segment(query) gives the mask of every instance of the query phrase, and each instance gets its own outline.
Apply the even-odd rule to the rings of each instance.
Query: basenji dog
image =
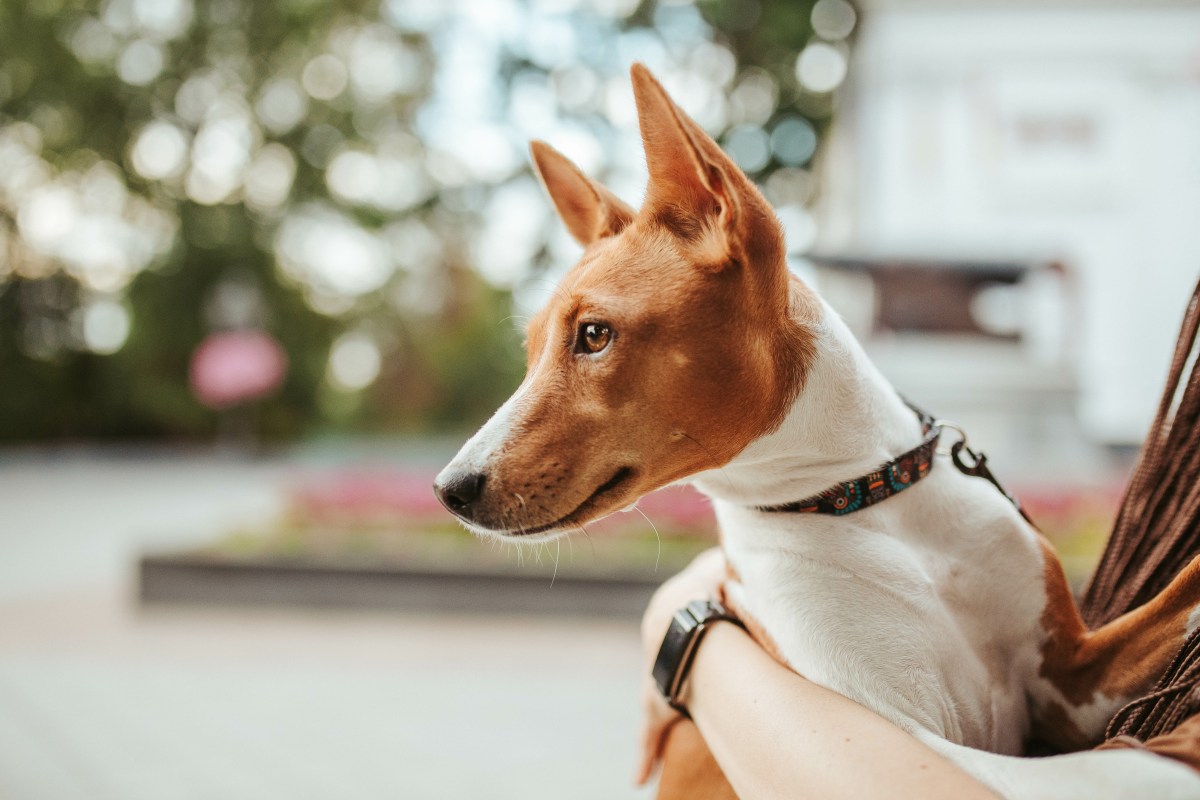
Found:
[[[1177,762],[1140,750],[1089,751],[1118,707],[1149,690],[1193,626],[1200,593],[1200,564],[1193,562],[1156,600],[1097,630],[1086,629],[1052,547],[993,485],[937,461],[881,476],[902,489],[873,504],[845,496],[854,513],[805,513],[795,502],[872,475],[926,439],[929,429],[874,367],[839,316],[786,266],[782,229],[766,199],[706,133],[677,106],[645,67],[634,65],[632,79],[649,176],[644,205],[636,211],[543,142],[532,143],[533,164],[562,220],[585,249],[547,304],[527,325],[527,373],[521,385],[437,477],[435,491],[449,509],[479,535],[529,542],[564,535],[669,484],[688,480],[712,499],[730,572],[723,594],[763,645],[797,673],[857,701],[899,725],[1003,796],[1071,798],[1200,798],[1200,775]],[[1068,754],[1039,759],[1016,758],[1031,734]],[[688,796],[729,796],[730,788],[709,783]],[[665,770],[690,768],[673,762],[668,740]]]

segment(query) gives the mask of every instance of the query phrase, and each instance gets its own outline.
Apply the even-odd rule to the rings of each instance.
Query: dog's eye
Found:
[[[596,322],[584,322],[579,327],[575,351],[579,353],[588,353],[595,354],[604,350],[612,340],[612,330],[607,324]]]

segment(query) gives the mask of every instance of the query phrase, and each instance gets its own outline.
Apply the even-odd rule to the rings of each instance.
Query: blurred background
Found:
[[[714,539],[711,513],[694,492],[672,488],[562,544],[502,548],[477,541],[449,522],[428,491],[433,474],[521,380],[523,323],[579,254],[528,168],[527,140],[545,139],[635,205],[646,181],[627,67],[642,60],[767,194],[787,231],[790,266],[830,299],[897,387],[921,405],[963,424],[1063,553],[1077,585],[1093,564],[1161,389],[1178,322],[1200,266],[1200,3],[1196,0],[279,0],[0,0],[0,796],[18,798],[629,797],[641,671],[635,620],[651,589]]]

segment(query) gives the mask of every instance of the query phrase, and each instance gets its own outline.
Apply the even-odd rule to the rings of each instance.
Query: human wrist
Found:
[[[699,672],[707,674],[714,661],[719,660],[720,655],[751,641],[748,633],[740,624],[726,620],[714,620],[707,628],[701,641],[697,643],[688,672],[680,686],[677,696],[679,704],[688,710],[689,714],[693,714],[693,705],[698,701],[693,690],[697,683],[704,684],[708,683],[704,677],[697,677]]]

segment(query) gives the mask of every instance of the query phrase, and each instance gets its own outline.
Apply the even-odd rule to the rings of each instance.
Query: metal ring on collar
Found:
[[[958,434],[961,442],[964,447],[967,445],[968,438],[965,429],[958,424],[952,421],[941,419],[935,419],[931,427],[951,430]],[[935,451],[939,455],[950,455],[950,447],[940,447]]]

